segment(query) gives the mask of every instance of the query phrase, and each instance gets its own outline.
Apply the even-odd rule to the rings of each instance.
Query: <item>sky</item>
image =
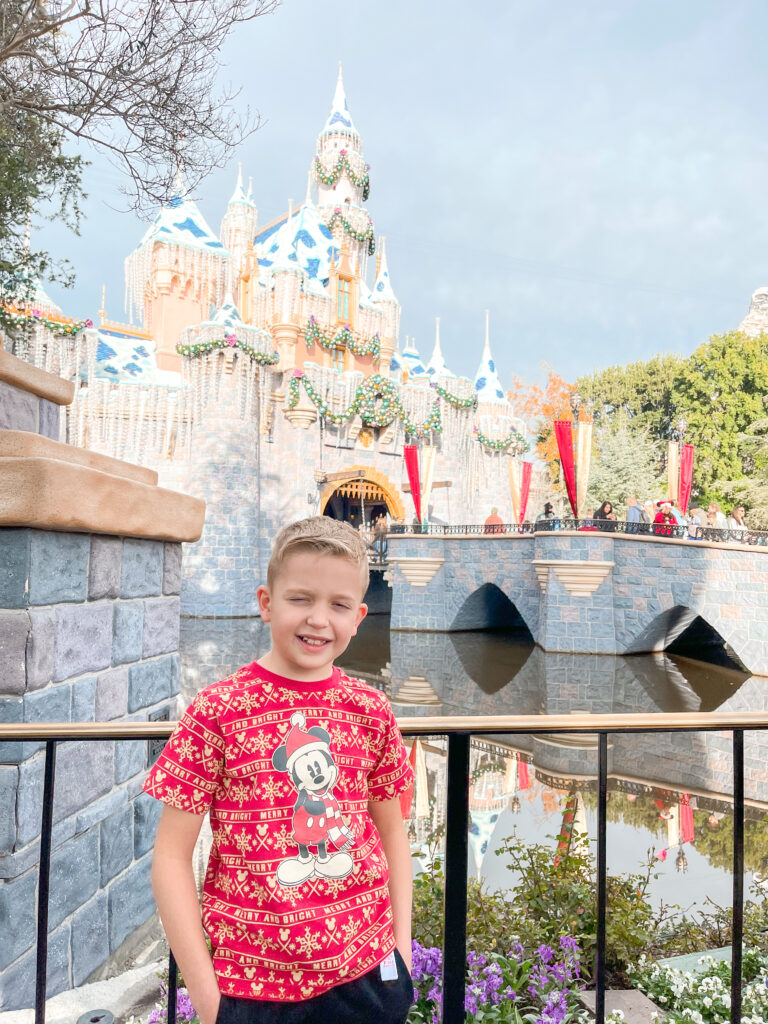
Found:
[[[403,308],[400,340],[412,335],[425,359],[431,352],[437,315],[446,362],[456,374],[474,376],[482,349],[486,308],[490,310],[491,345],[503,385],[516,376],[540,380],[546,363],[570,381],[582,374],[671,350],[687,356],[711,335],[738,327],[755,288],[768,285],[768,134],[766,124],[768,5],[762,0],[578,0],[474,0],[393,0],[383,5],[364,0],[286,0],[275,12],[239,29],[222,54],[222,81],[242,87],[240,102],[259,112],[264,125],[241,146],[230,167],[212,173],[194,197],[216,231],[242,161],[244,176],[252,176],[261,225],[303,199],[317,136],[329,112],[340,59],[349,107],[371,167],[370,209],[377,232],[386,236],[391,281]],[[54,223],[36,231],[34,243],[74,262],[78,277],[74,290],[47,287],[67,315],[95,318],[105,284],[109,318],[123,320],[123,259],[136,245],[147,226],[123,208],[119,172],[98,155],[88,154],[86,217],[79,240]]]

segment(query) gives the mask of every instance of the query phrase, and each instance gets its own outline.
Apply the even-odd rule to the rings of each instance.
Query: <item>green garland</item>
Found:
[[[350,181],[356,186],[362,188],[362,195],[363,201],[368,200],[370,193],[370,177],[367,170],[361,175],[357,175],[350,164],[345,150],[342,150],[334,167],[329,172],[325,171],[319,157],[315,156],[315,167],[318,179],[325,185],[332,187],[337,183],[345,171]]]
[[[402,405],[395,384],[389,379],[377,374],[364,379],[356,390],[352,402],[344,411],[333,412],[327,403],[301,371],[295,371],[289,385],[288,409],[294,409],[299,402],[301,385],[321,416],[338,426],[359,414],[366,425],[374,427],[386,427],[397,417],[401,420],[407,435],[422,437],[430,432],[441,433],[442,425],[439,402],[435,401],[432,411],[423,424],[417,426]]]
[[[333,335],[324,332],[318,324],[316,319],[312,315],[305,328],[305,343],[310,349],[316,341],[323,349],[346,348],[353,353],[359,356],[373,355],[374,361],[378,361],[381,349],[379,335],[375,334],[372,338],[364,340],[354,334],[348,325],[344,325]]]
[[[279,361],[279,353],[275,352],[267,354],[258,351],[233,335],[229,335],[222,339],[188,345],[177,344],[176,351],[181,355],[190,357],[197,356],[218,350],[237,347],[261,365],[276,365]]]
[[[524,440],[519,432],[511,427],[509,437],[496,441],[489,438],[478,428],[475,426],[474,431],[477,441],[483,445],[486,449],[496,452],[506,452],[512,445],[518,445],[521,441],[523,446],[520,451],[528,451],[530,447],[529,443]]]
[[[37,310],[18,310],[0,305],[0,326],[10,330],[33,323],[39,324],[51,332],[58,335],[75,335],[84,329],[93,327],[93,320],[87,319],[72,321],[63,321],[46,316]]]
[[[452,394],[436,382],[432,382],[431,385],[442,399],[455,408],[460,409],[476,409],[478,402],[476,395],[466,398],[461,398]]]
[[[367,241],[368,245],[368,255],[374,255],[376,247],[373,225],[369,225],[364,231],[357,231],[343,215],[340,208],[336,208],[327,224],[328,229],[332,231],[335,224],[340,223],[344,230],[345,234],[353,238],[357,241],[363,243]]]

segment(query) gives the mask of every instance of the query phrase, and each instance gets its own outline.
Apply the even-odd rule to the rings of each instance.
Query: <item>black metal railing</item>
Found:
[[[465,1021],[466,943],[470,761],[470,740],[473,735],[589,734],[598,736],[597,919],[595,978],[597,1024],[604,1024],[607,896],[607,841],[608,737],[615,732],[731,731],[733,743],[734,836],[733,853],[731,1024],[741,1024],[741,997],[743,922],[744,824],[744,731],[768,729],[768,717],[762,712],[725,714],[713,713],[638,715],[578,715],[463,718],[400,718],[402,735],[448,737],[443,974],[443,1024],[461,1024]],[[45,759],[40,849],[36,949],[35,1024],[45,1023],[50,863],[57,744],[69,742],[168,738],[174,723],[138,723],[0,725],[0,740],[44,741]],[[177,970],[173,954],[169,955],[167,1024],[176,1024]]]
[[[601,532],[670,539],[733,543],[754,546],[768,546],[768,531],[711,528],[693,525],[634,522],[588,518],[556,516],[531,523],[475,524],[435,524],[429,523],[408,525],[394,523],[389,526],[389,534],[430,535],[439,536],[462,535],[532,535],[536,533],[560,531]]]

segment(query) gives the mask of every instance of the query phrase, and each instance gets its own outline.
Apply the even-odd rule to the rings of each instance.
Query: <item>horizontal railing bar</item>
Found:
[[[404,735],[434,735],[459,733],[484,734],[504,733],[517,734],[630,732],[715,731],[738,729],[757,730],[768,729],[768,712],[721,713],[717,712],[692,713],[539,715],[519,716],[465,716],[405,717],[397,719],[400,730]],[[0,740],[7,741],[85,740],[146,739],[169,737],[175,727],[173,722],[112,722],[108,723],[16,723],[0,724]]]

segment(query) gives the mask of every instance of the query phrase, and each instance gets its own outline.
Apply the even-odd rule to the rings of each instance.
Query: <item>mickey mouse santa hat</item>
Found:
[[[290,720],[293,727],[289,733],[285,744],[287,761],[286,767],[289,772],[298,757],[313,750],[329,752],[329,744],[316,736],[307,731],[305,715],[298,711],[292,715]]]

